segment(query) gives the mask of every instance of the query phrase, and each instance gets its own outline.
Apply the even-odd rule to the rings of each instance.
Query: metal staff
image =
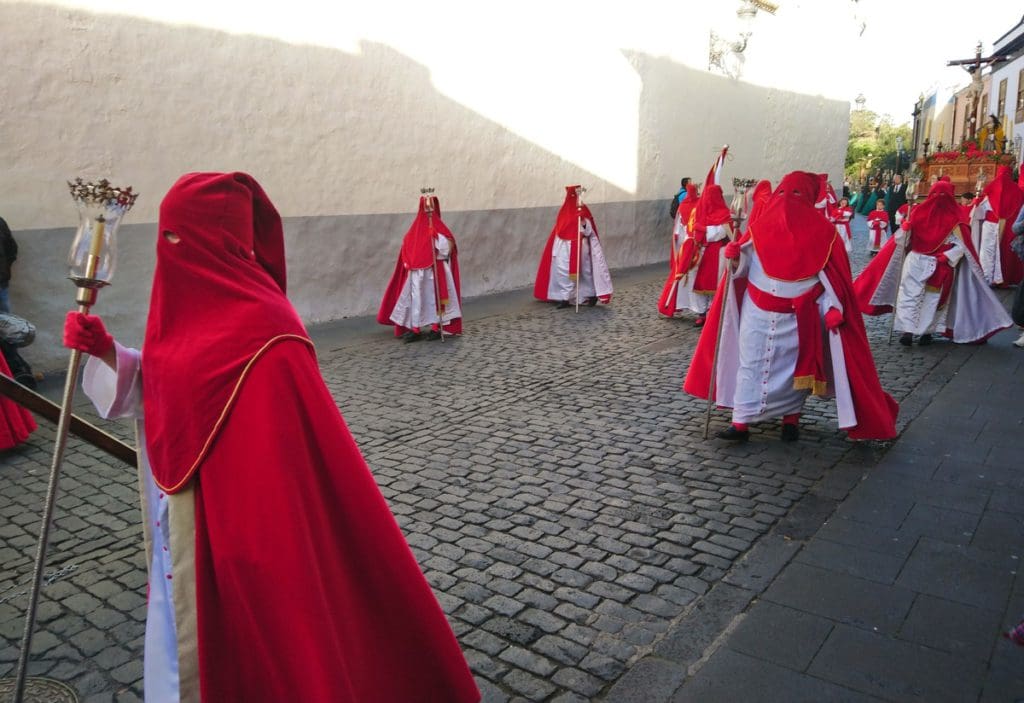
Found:
[[[95,183],[83,183],[80,178],[68,185],[79,208],[81,221],[71,251],[72,268],[70,277],[77,287],[76,298],[79,313],[87,314],[96,301],[98,289],[108,284],[113,265],[113,238],[121,218],[132,206],[137,196],[130,187],[122,189],[113,187],[105,179]],[[22,702],[45,561],[58,487],[61,467],[72,417],[72,404],[80,365],[81,351],[72,348],[62,398],[61,409],[57,424],[55,445],[34,564],[32,581],[16,673],[13,702]],[[106,251],[103,246],[108,239]]]
[[[713,355],[713,360],[706,407],[703,434],[704,441],[708,438],[711,412],[716,390],[719,351],[729,300],[733,267],[732,262],[727,260],[726,270],[724,274],[725,280],[725,286],[716,334],[716,342]]]
[[[428,218],[428,233],[432,259],[433,279],[435,294],[435,307],[438,320],[438,326],[441,342],[443,343],[445,334],[443,317],[444,313],[444,306],[440,298],[439,271],[436,255],[434,248],[434,228],[432,218],[434,209],[433,202],[433,198],[434,188],[423,188],[420,192],[427,196],[426,206],[426,210]]]
[[[575,312],[578,313],[580,302],[580,288],[582,280],[582,206],[581,200],[583,189],[581,186],[576,188],[577,200],[578,227],[577,228],[577,266],[576,293]]]

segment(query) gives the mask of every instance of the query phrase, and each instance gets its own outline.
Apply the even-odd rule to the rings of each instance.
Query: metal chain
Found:
[[[9,587],[6,591],[0,592],[0,604],[4,604],[17,598],[29,594],[27,589],[15,591],[13,590],[31,583],[32,579],[30,575],[21,582]],[[78,566],[72,562],[58,569],[54,570],[43,575],[43,585],[50,586],[68,574],[77,570]]]

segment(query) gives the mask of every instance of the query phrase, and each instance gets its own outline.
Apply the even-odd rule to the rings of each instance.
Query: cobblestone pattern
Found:
[[[750,443],[736,446],[701,439],[704,404],[681,393],[682,375],[698,336],[689,319],[659,320],[654,306],[663,280],[659,271],[618,292],[611,307],[558,310],[543,303],[469,323],[463,339],[404,345],[383,333],[319,352],[325,377],[458,636],[487,701],[584,701],[598,697],[691,606],[854,445],[837,430],[831,402],[808,401],[799,444],[782,445],[775,423],[754,428]],[[44,590],[31,672],[72,683],[87,702],[140,699],[145,579],[134,476],[74,441],[68,452],[49,564],[53,578]],[[45,425],[27,445],[0,457],[0,677],[13,673],[25,602],[22,585],[28,577],[52,445],[52,429]],[[869,332],[884,385],[897,398],[905,397],[928,371],[957,348],[941,342],[925,349],[886,345],[889,317],[869,320]],[[711,431],[727,423],[727,414],[715,412]],[[870,450],[852,459],[870,463]]]

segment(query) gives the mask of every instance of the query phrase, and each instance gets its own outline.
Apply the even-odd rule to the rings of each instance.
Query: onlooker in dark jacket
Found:
[[[11,268],[17,257],[18,249],[17,244],[13,237],[10,229],[5,220],[0,216],[0,312],[10,312],[8,293],[8,288],[11,277]]]

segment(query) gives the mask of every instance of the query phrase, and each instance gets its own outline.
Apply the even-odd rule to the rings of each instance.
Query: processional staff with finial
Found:
[[[577,273],[576,284],[576,291],[575,312],[578,313],[581,300],[582,266],[582,239],[583,207],[582,196],[586,189],[582,186],[576,186],[577,226],[577,256],[576,269]]]
[[[95,182],[85,182],[80,178],[67,184],[79,212],[79,224],[69,252],[69,279],[77,286],[76,299],[79,314],[87,314],[96,302],[99,289],[109,284],[114,272],[116,260],[115,236],[122,219],[133,205],[137,197],[130,186],[122,188],[113,186],[105,179]],[[72,415],[71,411],[81,358],[80,350],[71,349],[59,418],[57,424],[55,444],[33,570],[32,581],[15,681],[14,703],[22,703],[44,567],[60,478],[60,472]]]
[[[719,348],[721,344],[725,315],[729,299],[732,282],[732,265],[727,260],[725,268],[722,306],[716,331],[716,340],[714,348],[705,415],[703,434],[704,439],[708,439],[711,413],[716,391],[719,356]],[[721,168],[724,163],[729,148],[728,144],[722,146],[721,154],[716,160],[709,172],[705,188],[711,184],[717,184]],[[730,232],[730,242],[735,239],[734,233]]]
[[[428,234],[432,259],[433,281],[435,296],[435,308],[438,319],[438,327],[442,344],[445,336],[444,323],[445,306],[440,296],[439,269],[437,265],[437,256],[434,243],[435,231],[433,222],[435,189],[431,187],[420,188],[421,195],[425,198],[425,209],[428,219]]]

